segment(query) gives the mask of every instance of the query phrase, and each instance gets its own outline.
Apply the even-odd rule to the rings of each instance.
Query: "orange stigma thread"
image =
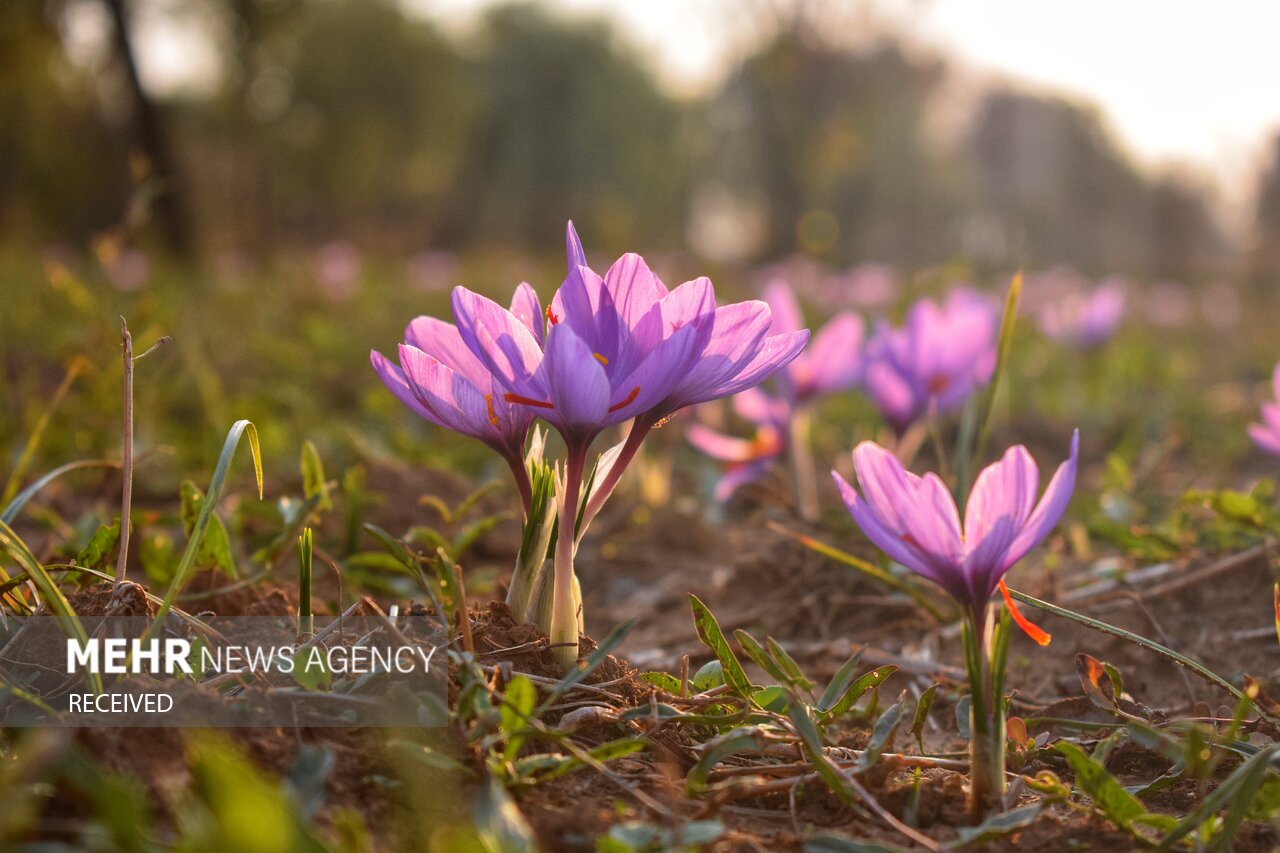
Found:
[[[560,318],[553,312],[551,307],[549,305],[545,311],[546,317],[550,324],[554,326],[559,322]]]
[[[504,393],[503,398],[507,403],[514,403],[549,409],[555,408],[551,402],[539,401],[521,395],[510,393]]]
[[[593,353],[593,357],[598,360],[601,364],[606,366],[609,364],[609,360],[601,354],[597,353]]]
[[[640,392],[640,386],[635,386],[625,399],[609,408],[607,412],[615,412],[631,404],[638,396]]]
[[[1048,646],[1051,641],[1051,635],[1032,623],[1020,612],[1002,578],[999,582],[998,587],[1010,612],[1015,623],[1032,639],[1041,646]]]
[[[494,407],[492,394],[484,394],[490,423],[495,427],[499,425],[499,421]]]

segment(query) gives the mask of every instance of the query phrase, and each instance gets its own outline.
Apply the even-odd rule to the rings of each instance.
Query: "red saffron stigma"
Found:
[[[615,412],[631,404],[638,396],[640,392],[640,386],[635,386],[625,399],[609,408],[607,412]]]
[[[1051,641],[1051,635],[1029,621],[1018,609],[1002,578],[997,585],[999,589],[1015,623],[1033,640],[1041,646],[1047,646]]]
[[[510,393],[503,393],[503,399],[509,403],[514,403],[549,409],[555,409],[554,405],[550,402],[535,400],[521,395]]]
[[[548,306],[545,311],[546,317],[552,326],[558,324],[560,319],[552,310],[551,306]]]

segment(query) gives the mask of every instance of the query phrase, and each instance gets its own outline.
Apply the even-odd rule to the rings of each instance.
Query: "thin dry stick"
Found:
[[[131,337],[125,320],[122,315],[121,320],[124,377],[123,382],[123,433],[121,529],[116,576],[116,584],[123,584],[126,580],[128,553],[131,528],[131,510],[133,467],[133,385],[134,363]]]
[[[120,316],[121,324],[123,359],[123,421],[122,476],[121,529],[116,576],[117,586],[126,582],[128,552],[131,529],[131,511],[133,476],[133,412],[134,395],[133,386],[135,362],[172,340],[169,336],[162,336],[149,348],[136,358],[133,354],[132,340],[125,318]]]
[[[455,564],[453,570],[455,577],[458,598],[457,605],[457,620],[464,651],[474,656],[475,650],[467,608],[465,587],[462,569],[461,565]]]

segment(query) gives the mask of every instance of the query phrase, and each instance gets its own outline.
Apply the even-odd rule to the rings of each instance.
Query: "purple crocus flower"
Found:
[[[831,472],[848,510],[868,538],[891,558],[943,588],[981,625],[991,595],[1002,586],[1004,573],[1048,535],[1065,511],[1073,491],[1077,466],[1079,438],[1078,430],[1073,436],[1068,460],[1059,466],[1037,505],[1036,498],[1039,476],[1035,462],[1023,445],[1010,448],[1000,461],[985,468],[978,477],[968,498],[963,526],[954,499],[942,481],[932,472],[921,478],[905,470],[893,454],[871,442],[860,443],[852,453],[862,495],[835,471]],[[1006,600],[1019,624],[1043,644],[1048,636],[1021,618],[1005,593]]]
[[[784,399],[772,397],[755,387],[733,397],[733,408],[739,416],[756,425],[755,438],[745,439],[721,433],[701,424],[691,424],[686,431],[686,439],[701,452],[726,464],[726,471],[717,484],[714,495],[719,502],[727,501],[737,489],[764,476],[786,451],[788,430],[794,411],[792,406]]]
[[[495,388],[492,376],[466,345],[457,327],[432,317],[423,316],[411,321],[405,332],[405,343],[398,347],[399,366],[375,350],[369,353],[373,367],[389,390],[415,413],[434,424],[480,440],[500,454],[512,470],[527,508],[530,497],[530,488],[523,460],[525,442],[534,416],[526,407],[515,405],[506,400],[500,388]],[[541,312],[536,295],[528,283],[521,283],[513,299],[511,313],[530,336],[541,334]]]
[[[566,519],[580,519],[578,530],[584,529],[598,511],[649,430],[682,407],[734,394],[753,386],[785,367],[807,342],[808,331],[769,336],[770,310],[762,301],[716,307],[711,281],[701,277],[669,291],[638,255],[623,255],[602,278],[589,268],[580,242],[571,222],[565,235],[569,272],[546,312],[547,327],[530,323],[537,302],[527,300],[510,311],[460,286],[453,291],[453,310],[462,340],[493,378],[504,402],[549,421],[566,441],[567,456],[558,491],[561,526],[555,553],[550,635],[560,661],[568,667],[576,658],[577,620],[571,589],[576,536],[562,525]],[[586,506],[579,510],[588,450],[600,431],[628,420],[634,421],[626,441],[602,476]]]
[[[1091,291],[1073,291],[1045,304],[1038,313],[1039,326],[1042,332],[1053,340],[1083,349],[1095,347],[1109,339],[1119,325],[1124,313],[1126,296],[1123,284],[1116,280],[1107,280]]]
[[[1274,369],[1272,381],[1275,399],[1264,404],[1261,411],[1261,423],[1255,423],[1248,426],[1248,433],[1258,447],[1270,454],[1280,455],[1280,363]]]
[[[966,287],[952,291],[942,305],[924,298],[910,307],[903,327],[894,327],[881,323],[867,345],[866,389],[888,423],[901,435],[909,426],[932,412],[945,413],[962,405],[975,390],[989,382],[994,372],[997,356],[998,315],[992,302]]]
[[[833,317],[814,336],[810,346],[778,374],[790,403],[801,406],[821,396],[850,389],[861,381],[863,374],[863,353],[864,325],[860,316],[847,312],[842,312]],[[803,318],[793,290],[784,280],[776,280],[765,289],[764,299],[771,309],[772,319],[771,331],[775,334],[792,333],[803,328]]]

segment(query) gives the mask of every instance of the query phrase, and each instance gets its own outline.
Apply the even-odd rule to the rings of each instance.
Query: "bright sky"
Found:
[[[1250,0],[1217,0],[1213,4],[1140,0],[866,0],[860,7],[879,19],[891,21],[921,44],[937,46],[976,73],[1025,81],[1038,87],[1090,101],[1101,107],[1121,144],[1148,165],[1187,164],[1220,180],[1231,197],[1247,190],[1272,133],[1280,130],[1280,4]],[[545,0],[549,5],[570,11],[613,15],[632,39],[651,55],[665,80],[678,89],[696,91],[715,83],[736,43],[751,36],[737,22],[768,3],[757,0]],[[463,22],[491,0],[405,0],[406,5]]]
[[[973,74],[1013,79],[1098,104],[1122,145],[1147,165],[1186,164],[1218,180],[1229,202],[1245,201],[1272,134],[1280,129],[1280,4],[1256,0],[1217,0],[1213,4],[1154,0],[790,0],[843,11],[841,26],[855,33],[862,15],[890,22],[916,42],[954,57]],[[547,5],[573,13],[612,16],[674,91],[699,92],[714,86],[734,53],[749,48],[758,11],[785,4],[786,0],[543,0]],[[190,76],[200,65],[200,46],[178,27],[165,27],[164,37],[148,39],[143,71],[154,80]],[[403,5],[463,30],[491,0],[400,0]]]

